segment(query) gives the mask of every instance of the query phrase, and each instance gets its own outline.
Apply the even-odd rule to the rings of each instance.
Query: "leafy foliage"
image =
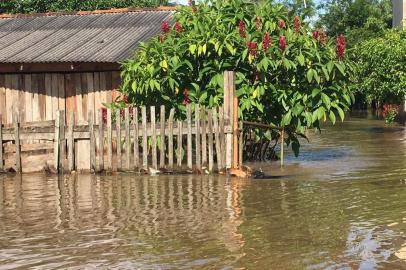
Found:
[[[383,36],[366,40],[355,47],[353,57],[358,64],[356,70],[356,88],[363,93],[369,100],[376,100],[383,103],[386,102],[397,103],[401,102],[406,94],[406,32],[399,30],[387,30]]]
[[[321,40],[312,36],[307,25],[301,22],[301,18],[294,18],[285,6],[272,3],[268,1],[256,3],[239,0],[231,1],[207,1],[195,6],[181,8],[175,15],[175,25],[169,29],[163,24],[163,32],[160,37],[140,46],[134,57],[123,64],[122,80],[123,79],[122,91],[129,96],[129,101],[137,105],[157,105],[162,104],[176,108],[179,116],[185,111],[185,103],[192,102],[211,107],[220,105],[223,101],[223,73],[227,70],[234,70],[236,74],[237,94],[239,98],[241,119],[257,121],[285,127],[290,134],[286,143],[291,143],[297,154],[299,147],[297,135],[302,133],[305,128],[319,128],[321,122],[328,118],[334,123],[338,119],[344,120],[344,112],[351,105],[353,97],[347,83],[351,67],[346,57],[341,58],[336,55],[335,40]]]
[[[100,9],[131,7],[150,7],[162,5],[166,5],[170,2],[166,0],[9,0],[5,1],[0,1],[0,13],[31,13],[38,12],[61,11],[91,10]]]
[[[317,24],[318,26],[326,29],[329,35],[336,36],[344,32],[348,38],[349,47],[352,47],[359,42],[371,37],[375,37],[381,34],[384,29],[392,28],[392,7],[391,0],[329,0],[327,1],[323,1],[319,8],[319,10],[323,11]]]

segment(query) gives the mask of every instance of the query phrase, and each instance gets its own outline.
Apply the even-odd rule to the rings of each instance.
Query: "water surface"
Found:
[[[41,174],[17,176],[0,176],[0,269],[406,269],[406,130],[401,127],[386,127],[379,121],[354,118],[334,127],[326,126],[320,134],[309,132],[310,143],[303,147],[301,156],[297,159],[288,153],[285,168],[281,169],[277,164],[255,164],[272,177],[268,179],[252,180],[230,179],[219,176],[136,176],[129,174],[110,176],[45,176]]]

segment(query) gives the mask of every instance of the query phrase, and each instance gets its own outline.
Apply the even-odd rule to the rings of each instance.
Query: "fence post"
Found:
[[[59,109],[56,113],[55,124],[55,130],[54,149],[54,165],[57,172],[59,172],[59,168],[60,162],[59,163],[60,155],[60,149],[59,145],[60,135],[60,127],[59,129],[60,123],[60,112]]]
[[[284,128],[282,128],[281,133],[281,148],[280,161],[280,165],[283,166],[284,164]]]
[[[94,115],[92,110],[89,110],[88,113],[88,123],[89,127],[90,147],[90,168],[91,172],[95,172],[96,170],[96,148],[95,143],[94,124]]]
[[[233,133],[235,128],[234,125],[234,109],[235,83],[235,76],[233,71],[225,71],[224,74],[224,116],[226,123],[226,125],[230,125],[232,128]],[[233,134],[227,133],[225,140],[225,151],[226,155],[225,159],[225,163],[224,165],[226,169],[231,168],[234,154],[233,153]]]
[[[239,138],[238,111],[238,105],[239,107],[238,100],[238,99],[234,94],[233,99],[233,125],[232,123],[233,131],[233,152],[232,150],[233,155],[233,159],[232,168],[236,169],[239,168],[239,143],[238,136]]]
[[[71,172],[75,169],[74,164],[74,133],[73,135],[74,129],[74,113],[72,110],[69,114],[68,139],[68,170]]]
[[[0,113],[0,172],[4,170],[3,159],[3,143],[2,126],[2,116]]]
[[[13,110],[14,133],[15,137],[16,156],[16,169],[18,173],[20,173],[22,172],[21,161],[21,148],[20,143],[19,124],[19,116],[17,112]]]
[[[65,111],[61,110],[59,116],[59,159],[59,171],[63,173],[63,166],[65,155],[65,115]]]

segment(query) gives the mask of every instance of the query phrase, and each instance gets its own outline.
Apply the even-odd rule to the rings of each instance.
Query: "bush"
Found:
[[[223,103],[223,71],[234,70],[236,74],[237,92],[240,104],[240,119],[258,121],[285,127],[290,134],[287,140],[298,153],[299,143],[296,135],[302,133],[305,128],[319,128],[321,122],[328,118],[334,123],[337,117],[344,120],[344,112],[351,104],[353,97],[348,87],[348,78],[351,71],[351,67],[345,56],[345,39],[341,35],[337,40],[328,38],[324,32],[319,31],[312,33],[300,17],[290,15],[288,10],[283,6],[274,4],[269,1],[257,3],[238,0],[230,1],[208,1],[180,9],[175,15],[173,27],[166,22],[162,23],[162,34],[149,42],[141,45],[134,58],[123,64],[122,78],[123,82],[122,91],[129,97],[129,101],[137,105],[158,105],[163,104],[177,109],[178,116],[183,114],[187,103],[197,103],[210,107],[217,106]]]
[[[381,104],[386,103],[400,103],[406,95],[406,32],[399,30],[393,29],[391,30],[386,30],[384,35],[381,37],[368,39],[355,47],[353,53],[353,59],[357,62],[356,75],[356,88],[367,97],[369,103],[373,100],[379,101]]]

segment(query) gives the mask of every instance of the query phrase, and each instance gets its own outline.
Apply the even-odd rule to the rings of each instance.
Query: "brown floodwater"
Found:
[[[388,127],[379,121],[362,118],[353,118],[334,127],[325,126],[320,134],[309,132],[310,144],[305,144],[298,159],[287,153],[286,166],[281,170],[277,163],[257,164],[271,177],[267,179],[245,180],[214,176],[177,175],[152,177],[123,174],[111,176],[46,176],[42,174],[15,176],[0,176],[0,269],[406,269],[406,130],[402,127]]]

